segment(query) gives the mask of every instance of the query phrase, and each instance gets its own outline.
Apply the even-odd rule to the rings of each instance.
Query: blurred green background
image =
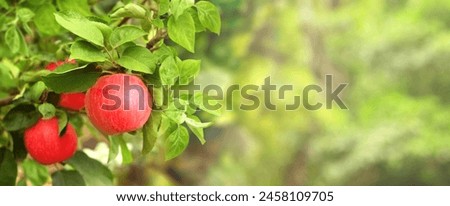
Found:
[[[336,107],[332,110],[307,111],[303,108],[293,111],[270,111],[262,107],[254,111],[242,111],[237,108],[231,111],[226,111],[213,127],[206,130],[207,145],[201,146],[193,137],[187,150],[180,158],[156,166],[152,163],[135,165],[119,169],[123,173],[119,184],[132,185],[148,184],[153,185],[450,185],[450,1],[444,0],[316,0],[277,0],[212,0],[221,9],[223,25],[222,34],[218,37],[212,34],[198,37],[196,58],[203,58],[203,67],[198,82],[203,85],[216,84],[225,88],[232,84],[263,84],[266,77],[270,76],[276,85],[291,84],[298,90],[290,95],[299,95],[304,86],[312,84],[324,84],[325,74],[332,74],[336,83],[350,83],[341,95],[349,109],[343,110]],[[292,99],[274,101],[281,106],[292,103]],[[234,104],[239,105],[242,99],[234,98]]]

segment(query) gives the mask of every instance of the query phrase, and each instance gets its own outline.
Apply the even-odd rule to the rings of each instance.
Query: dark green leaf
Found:
[[[167,86],[174,85],[175,83],[176,78],[179,76],[179,70],[174,58],[170,57],[167,57],[162,63],[160,67],[159,72],[162,84]]]
[[[8,131],[15,131],[24,129],[28,128],[32,126],[39,120],[41,116],[40,114],[33,105],[29,104],[20,104],[9,111],[5,116],[3,120],[3,123],[5,127]]]
[[[104,47],[104,40],[102,32],[90,21],[88,19],[77,13],[68,11],[64,12],[58,12],[54,14],[57,22],[63,27],[78,36],[85,39],[90,42],[96,45]]]
[[[35,11],[35,15],[34,22],[36,26],[40,33],[48,35],[54,35],[59,33],[61,28],[56,21],[54,15],[52,15],[56,12],[56,8],[50,3],[46,3],[41,6]]]
[[[199,60],[186,60],[180,63],[180,77],[179,81],[180,85],[188,85],[198,74],[200,70],[201,61]]]
[[[119,27],[114,29],[109,39],[110,43],[113,48],[115,48],[127,42],[130,42],[135,40],[147,34],[146,32],[135,26],[127,25],[125,26]]]
[[[56,115],[58,119],[58,132],[59,136],[62,136],[65,132],[65,130],[67,126],[68,122],[68,118],[66,112],[65,112],[61,110],[57,110],[56,113]]]
[[[58,171],[52,174],[52,185],[55,186],[85,186],[86,184],[81,174],[74,170],[60,170],[62,171]]]
[[[5,148],[0,148],[0,186],[14,186],[16,182],[17,172],[17,165],[14,158],[13,153]]]
[[[39,113],[40,111],[41,115],[42,113],[43,119],[50,119],[54,117],[55,115],[56,109],[52,104],[48,103],[44,103],[38,106]]]
[[[73,157],[66,162],[77,170],[82,176],[88,186],[99,186],[103,185],[105,186],[113,184],[113,176],[110,170],[105,166],[101,163],[96,160],[89,157],[84,153],[78,150]]]
[[[88,2],[88,0],[57,0],[57,5],[61,12],[62,11],[73,11],[83,15],[83,16],[87,16],[91,15],[90,8]]]
[[[195,23],[191,15],[187,12],[184,12],[179,18],[171,17],[170,18],[168,22],[168,33],[171,40],[193,53],[195,49],[195,34],[196,32]]]
[[[207,1],[199,1],[196,5],[197,10],[199,19],[202,25],[211,31],[217,34],[220,34],[221,26],[221,21],[219,11],[218,11],[216,6],[213,4]]]
[[[147,49],[143,47],[137,46],[131,46],[133,47],[128,47],[123,53],[121,57],[117,62],[120,65],[130,70],[144,73],[151,74],[153,73],[156,67],[157,60],[155,56]]]
[[[57,93],[70,92],[83,92],[90,88],[94,84],[101,74],[101,72],[94,70],[90,67],[85,68],[77,69],[65,73],[61,73],[61,74],[53,72],[47,75],[42,77],[47,87],[51,89]]]
[[[48,169],[44,166],[30,159],[26,159],[22,164],[23,169],[26,177],[32,184],[36,186],[40,186],[46,183],[49,178]]]
[[[16,131],[14,132],[10,132],[13,142],[13,151],[15,159],[19,161],[25,159],[28,154],[27,150],[25,146],[24,139],[24,135],[22,131]]]
[[[166,148],[166,152],[165,159],[168,160],[172,159],[180,155],[187,147],[189,143],[189,134],[187,129],[183,126],[179,125],[177,129],[170,134],[167,138],[165,142]]]
[[[71,53],[70,58],[87,62],[103,62],[107,60],[107,59],[104,53],[99,49],[93,45],[86,41],[76,41],[71,47],[70,51]]]

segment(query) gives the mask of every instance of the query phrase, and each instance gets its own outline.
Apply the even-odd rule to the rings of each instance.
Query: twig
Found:
[[[9,96],[9,97],[2,99],[0,99],[0,107],[8,105],[12,103],[14,99],[15,96]]]
[[[125,17],[125,19],[124,17],[118,25],[118,27],[119,27],[127,23],[130,19],[130,17]]]
[[[153,51],[157,49],[157,47],[155,47],[158,42],[166,38],[167,36],[167,30],[163,29],[159,30],[157,30],[157,32],[155,36],[147,43],[146,47],[151,51]]]

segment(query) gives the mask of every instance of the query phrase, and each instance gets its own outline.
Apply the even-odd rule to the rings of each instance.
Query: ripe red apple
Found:
[[[84,108],[85,97],[84,93],[78,92],[80,93],[64,93],[60,94],[60,99],[58,103],[59,106],[70,110],[78,111]],[[75,60],[71,60],[67,59],[65,61],[61,61],[53,62],[49,63],[46,67],[47,70],[54,71],[58,67],[65,64],[76,64]]]
[[[62,93],[60,96],[60,98],[58,104],[59,106],[70,110],[78,111],[84,108],[85,104],[85,94],[83,93]]]
[[[65,133],[59,137],[58,120],[55,116],[54,118],[46,120],[41,118],[33,127],[27,129],[24,134],[24,138],[25,146],[30,155],[38,162],[45,165],[61,162],[68,159],[73,156],[77,148],[77,135],[72,125],[68,124]]]
[[[112,74],[114,75],[101,76],[97,81],[94,86],[89,89],[86,94],[86,98],[85,102],[87,115],[90,120],[95,127],[102,132],[108,135],[112,135],[119,134],[136,130],[142,127],[148,119],[152,111],[151,106],[152,99],[148,91],[147,87],[141,79],[134,75],[122,74]]]

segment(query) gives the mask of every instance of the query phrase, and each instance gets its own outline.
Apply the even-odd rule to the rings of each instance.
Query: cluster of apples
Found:
[[[134,131],[142,127],[146,122],[150,116],[152,99],[145,84],[139,77],[128,74],[113,74],[100,77],[94,85],[86,93],[62,93],[57,106],[74,111],[79,111],[85,108],[87,116],[91,122],[98,130],[107,135],[114,135]],[[24,134],[25,145],[29,153],[37,162],[47,165],[61,162],[68,159],[73,156],[77,148],[78,138],[75,130],[69,122],[63,134],[59,135],[58,120],[56,116],[50,119],[41,119],[33,126],[27,129]],[[51,62],[46,68],[51,71],[64,64],[76,64],[74,60]],[[130,85],[133,85],[133,91],[126,87]],[[104,107],[114,105],[116,107]],[[113,94],[115,99],[110,98]]]

